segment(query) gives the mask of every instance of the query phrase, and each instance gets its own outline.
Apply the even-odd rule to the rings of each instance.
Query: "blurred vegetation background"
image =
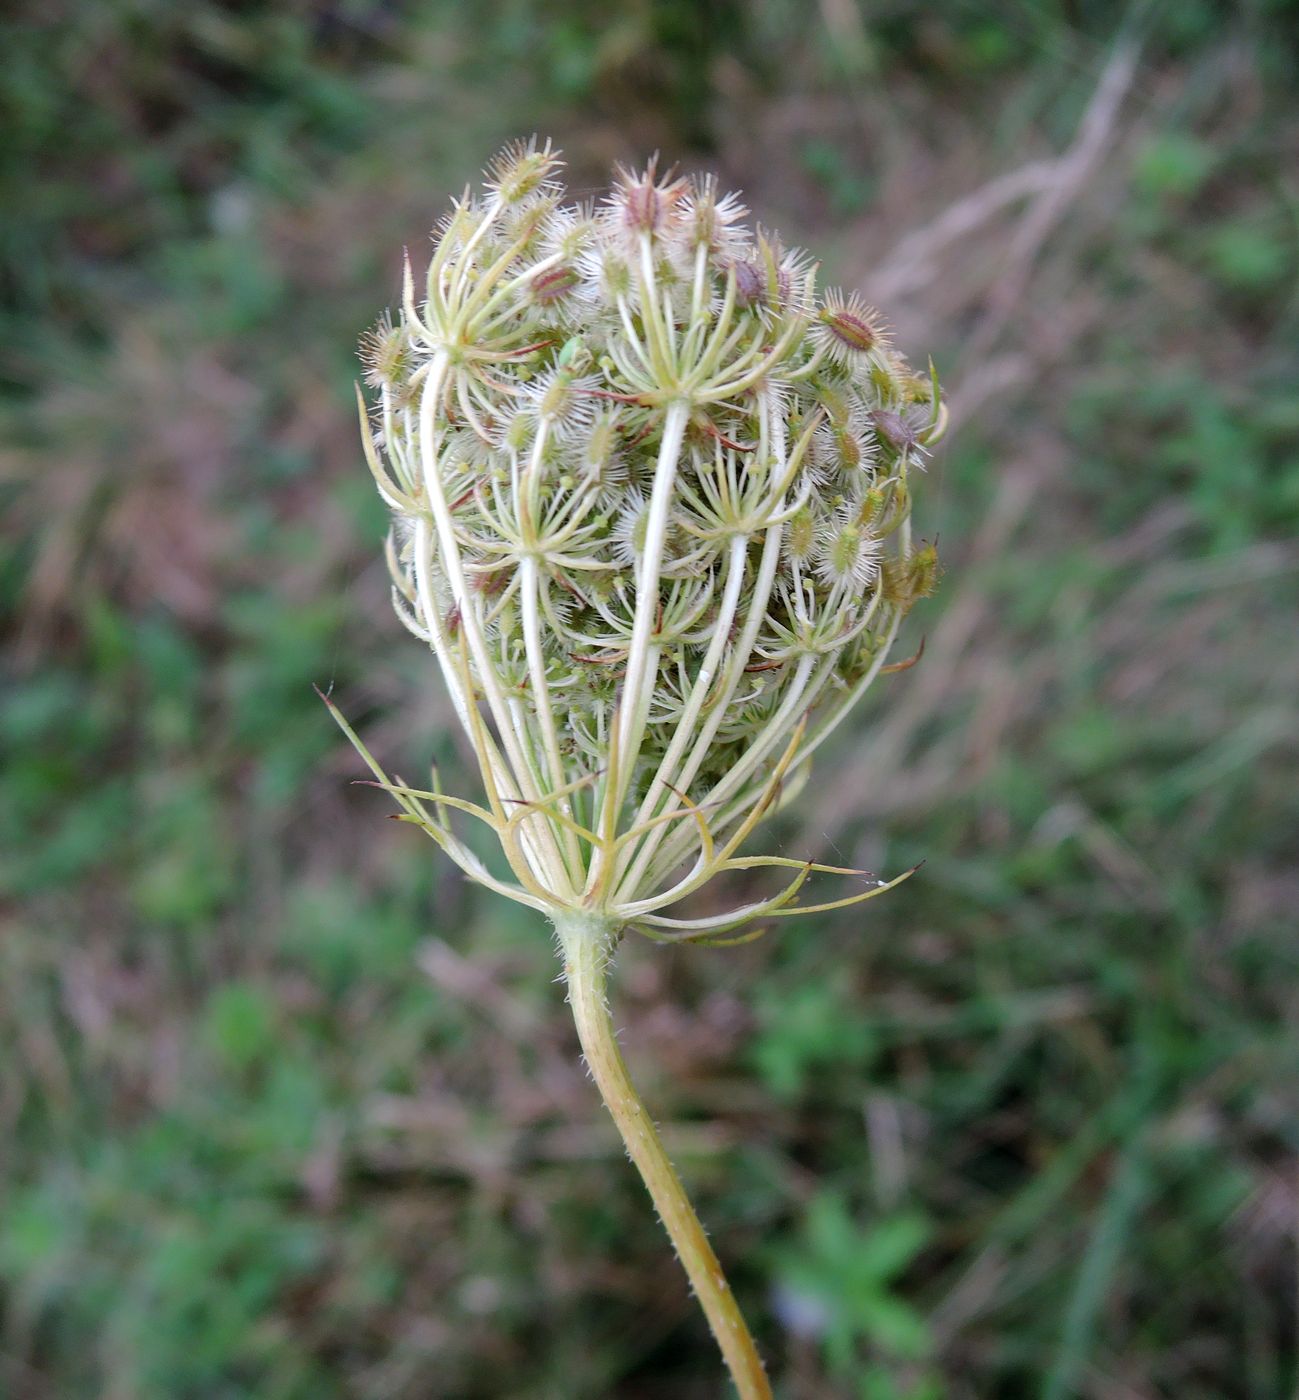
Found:
[[[399,259],[503,140],[539,129],[565,147],[579,192],[654,149],[741,187],[757,215],[823,256],[826,276],[881,302],[908,352],[935,354],[956,426],[922,484],[916,521],[939,538],[948,578],[908,625],[921,665],[888,679],[767,844],[891,872],[924,857],[922,873],[884,902],[800,923],[733,951],[626,947],[617,987],[625,1045],[789,1400],[1288,1397],[1296,1391],[1299,1228],[1299,588],[1299,7],[1292,3],[855,0],[247,3],[43,0],[9,10],[0,39],[2,667],[0,674],[0,1394],[20,1400],[360,1399],[689,1400],[721,1394],[715,1351],[575,1055],[546,929],[470,888],[368,788],[310,685],[332,689],[385,764],[467,783],[431,662],[391,617],[379,544],[385,517],[360,459],[351,395],[356,337],[396,295]]]

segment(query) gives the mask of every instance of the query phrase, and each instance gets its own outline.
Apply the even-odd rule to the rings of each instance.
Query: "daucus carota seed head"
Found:
[[[388,557],[401,619],[431,646],[483,772],[484,806],[387,783],[405,809],[473,878],[546,911],[580,910],[669,939],[711,936],[760,915],[787,912],[809,865],[780,894],[722,917],[685,921],[661,912],[724,870],[742,868],[739,847],[882,668],[902,617],[938,576],[933,547],[912,545],[909,477],[946,424],[935,377],[914,375],[857,295],[817,297],[811,260],[741,223],[746,210],[712,181],[621,171],[598,209],[563,206],[555,153],[535,142],[510,148],[492,163],[484,191],[466,196],[441,226],[420,289],[408,265],[399,321],[383,318],[362,344],[367,381],[378,397],[363,419],[368,462],[395,522]],[[499,836],[517,884],[493,876],[451,827],[453,810],[486,822]]]

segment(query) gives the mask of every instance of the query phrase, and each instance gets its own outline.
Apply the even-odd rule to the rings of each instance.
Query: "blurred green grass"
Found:
[[[879,289],[908,349],[933,348],[958,413],[918,509],[950,569],[942,593],[912,624],[926,659],[882,690],[769,843],[891,871],[924,857],[924,870],[886,901],[727,951],[626,949],[619,992],[626,1044],[788,1397],[1284,1397],[1295,1392],[1299,1144],[1296,526],[1299,522],[1299,194],[1293,168],[1298,10],[1291,4],[1147,6],[660,3],[229,5],[34,5],[3,22],[0,269],[4,656],[0,673],[0,1132],[0,1392],[17,1397],[701,1397],[719,1393],[713,1348],[577,1063],[545,930],[465,886],[366,789],[310,687],[329,686],[386,762],[464,776],[430,664],[390,617],[377,547],[384,520],[359,462],[349,400],[355,337],[395,292],[397,257],[504,138],[541,128],[567,148],[577,189],[596,189],[610,159],[663,151],[722,169],[766,220],[824,253],[831,278]],[[1127,35],[1141,56],[1104,148],[1031,255],[1006,263],[1033,197],[992,208],[915,270],[906,257],[958,202],[1069,147],[1115,44]]]

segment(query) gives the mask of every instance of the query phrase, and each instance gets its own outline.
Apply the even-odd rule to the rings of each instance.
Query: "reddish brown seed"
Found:
[[[619,192],[624,222],[632,232],[659,233],[672,215],[688,189],[685,180],[671,178],[671,174],[660,184],[657,180],[657,158],[651,160],[642,174],[637,175],[623,170],[619,182]]]
[[[877,342],[877,335],[874,328],[865,320],[847,311],[826,312],[824,320],[831,332],[839,341],[852,350],[865,353],[872,349]]]
[[[875,425],[878,435],[895,448],[900,450],[917,446],[918,440],[916,432],[899,414],[890,410],[873,410],[870,416]]]
[[[736,280],[736,298],[740,305],[747,307],[765,299],[766,280],[762,270],[753,262],[739,262],[734,265]]]
[[[626,205],[626,218],[629,225],[637,230],[654,231],[658,220],[658,203],[657,192],[651,183],[645,182],[631,187],[627,192]]]
[[[531,285],[532,296],[540,305],[552,305],[570,293],[579,281],[578,275],[573,269],[561,266],[549,270],[534,278]]]
[[[477,575],[474,579],[474,586],[477,592],[487,597],[493,597],[503,592],[510,581],[511,573],[510,569],[499,569],[490,572]]]

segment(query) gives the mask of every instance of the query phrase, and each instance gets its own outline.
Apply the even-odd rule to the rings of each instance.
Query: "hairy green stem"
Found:
[[[617,927],[606,919],[567,912],[553,916],[564,956],[569,1001],[586,1062],[632,1160],[639,1171],[709,1323],[741,1400],[771,1400],[772,1393],[763,1364],[719,1263],[650,1116],[632,1082],[616,1038],[606,998],[607,970]]]

